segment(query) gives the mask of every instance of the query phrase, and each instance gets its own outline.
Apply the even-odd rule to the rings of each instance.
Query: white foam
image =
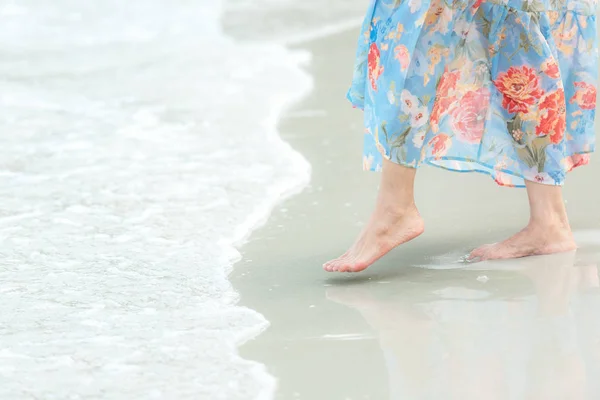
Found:
[[[301,189],[309,180],[310,168],[305,159],[277,136],[276,123],[282,112],[311,89],[311,80],[299,67],[309,56],[276,44],[238,44],[220,34],[220,5],[207,1],[194,2],[157,0],[106,1],[100,2],[25,0],[2,6],[0,13],[5,19],[0,28],[0,78],[0,166],[0,278],[3,282],[3,300],[0,304],[0,377],[9,384],[0,385],[0,398],[131,398],[226,399],[272,398],[276,381],[260,364],[240,359],[235,346],[263,331],[268,322],[257,312],[236,306],[237,297],[226,278],[239,255],[236,249],[255,227],[263,223],[276,203]]]

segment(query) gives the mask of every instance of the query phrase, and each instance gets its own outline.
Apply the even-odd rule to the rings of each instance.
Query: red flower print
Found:
[[[526,113],[529,111],[529,107],[535,103],[544,94],[543,90],[539,87],[539,79],[535,69],[525,66],[519,67],[510,67],[506,72],[500,73],[494,83],[497,88],[503,95],[503,99],[502,106],[511,113],[519,112]]]
[[[543,63],[541,67],[543,72],[550,77],[556,79],[560,78],[560,74],[559,67],[556,61],[552,58]]]
[[[436,91],[436,97],[448,97],[450,90],[454,90],[458,81],[460,78],[460,70],[455,70],[457,71],[450,72],[446,69],[440,80],[439,84]]]
[[[449,136],[443,133],[441,133],[430,140],[428,144],[432,149],[432,155],[436,158],[434,159],[439,159],[447,153],[450,148],[452,144],[451,140]]]
[[[372,43],[369,50],[368,59],[368,73],[370,82],[373,90],[377,91],[377,81],[380,76],[384,71],[384,67],[380,65],[380,53],[379,49],[375,43]]]
[[[464,142],[473,144],[480,141],[484,131],[489,105],[490,94],[488,88],[481,88],[475,91],[470,91],[465,94],[460,101],[459,105],[451,112],[452,122],[452,127],[458,139]]]
[[[442,76],[438,85],[436,93],[436,97],[430,118],[432,126],[436,129],[439,123],[440,117],[449,110],[452,105],[456,104],[456,97],[448,97],[451,90],[455,90],[457,82],[460,78],[460,70],[450,72],[446,70]]]
[[[478,9],[483,2],[485,0],[475,0],[477,1],[473,4],[472,8],[476,10]]]
[[[564,93],[564,89],[559,89],[544,96],[539,106],[540,113],[541,117],[538,125],[536,128],[536,135],[540,136],[545,135],[550,135],[550,139],[552,143],[560,143],[564,135],[566,124],[566,106]]]
[[[430,121],[432,125],[433,130],[436,131],[438,127],[441,116],[448,112],[452,107],[452,106],[457,104],[457,97],[448,97],[446,98],[441,98],[436,100],[432,109],[432,112],[430,117]]]
[[[564,161],[566,171],[568,172],[577,167],[581,166],[586,165],[589,163],[590,159],[590,155],[588,154],[574,154],[573,156],[565,158]]]
[[[495,181],[498,185],[502,186],[506,186],[508,187],[515,186],[513,185],[511,176],[505,173],[500,171],[496,171]]]
[[[575,95],[570,99],[570,103],[576,103],[583,109],[587,110],[591,110],[596,108],[596,98],[597,92],[596,87],[590,84],[583,82],[575,82],[574,85],[579,90],[576,90]]]

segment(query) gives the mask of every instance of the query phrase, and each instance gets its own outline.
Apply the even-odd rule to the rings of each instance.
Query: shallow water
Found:
[[[600,370],[600,269],[600,215],[597,208],[600,193],[594,185],[600,172],[600,165],[594,156],[590,165],[569,174],[564,196],[580,250],[575,254],[476,264],[459,263],[460,258],[476,246],[500,240],[524,227],[529,217],[525,190],[497,187],[489,177],[476,174],[458,174],[430,167],[419,169],[416,181],[416,200],[427,229],[421,237],[396,249],[360,275],[324,273],[322,263],[345,252],[368,219],[377,193],[379,174],[361,172],[362,115],[346,103],[342,96],[351,78],[355,31],[305,45],[315,54],[311,70],[316,76],[315,90],[288,114],[281,127],[282,135],[310,161],[314,174],[308,189],[277,207],[267,225],[256,231],[242,251],[244,258],[230,277],[244,304],[259,311],[271,322],[268,330],[240,348],[244,358],[261,361],[278,380],[276,399],[339,400],[354,399],[475,400],[594,400],[600,397],[597,377]]]
[[[597,316],[600,311],[600,289],[597,263],[577,262],[574,254],[519,262],[515,271],[507,273],[500,265],[472,273],[468,270],[419,277],[419,272],[405,271],[404,282],[396,281],[383,292],[372,285],[344,285],[326,290],[328,299],[353,310],[364,319],[373,337],[365,340],[377,343],[384,361],[381,365],[387,375],[382,381],[386,396],[369,398],[409,399],[597,399],[600,395],[600,389],[596,378],[600,372],[600,326]]]
[[[219,1],[56,1],[22,0],[3,2],[0,6],[0,187],[0,359],[0,398],[90,399],[186,398],[226,399],[270,397],[274,380],[260,365],[239,359],[234,346],[267,326],[263,316],[251,310],[233,306],[237,298],[225,277],[238,255],[233,246],[266,217],[275,202],[308,182],[309,164],[279,139],[274,128],[279,114],[288,104],[311,89],[310,78],[298,68],[308,56],[259,39],[242,45],[224,35],[222,23],[233,26]],[[227,13],[253,11],[251,4],[227,3]],[[261,12],[276,6],[264,3]]]

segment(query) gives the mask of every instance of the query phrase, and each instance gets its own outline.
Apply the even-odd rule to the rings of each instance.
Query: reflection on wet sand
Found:
[[[461,279],[440,280],[439,286],[434,282],[428,283],[428,296],[421,297],[389,289],[384,296],[379,288],[371,285],[336,285],[327,289],[327,299],[355,309],[377,333],[389,375],[390,399],[397,400],[441,399],[448,400],[504,400],[511,399],[544,400],[562,399],[567,400],[600,399],[600,284],[597,264],[583,262],[573,253],[511,261],[511,276],[507,277],[506,262],[476,266],[477,270],[459,270],[445,273],[458,275]],[[471,273],[475,279],[462,279]],[[467,287],[464,282],[476,282]]]

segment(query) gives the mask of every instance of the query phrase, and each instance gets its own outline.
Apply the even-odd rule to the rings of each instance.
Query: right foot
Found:
[[[544,225],[531,222],[526,228],[513,236],[499,243],[485,245],[476,249],[468,256],[468,260],[472,262],[526,257],[531,256],[570,252],[576,250],[577,246],[573,238],[573,235],[568,225],[556,225],[548,224]]]
[[[378,206],[367,225],[353,246],[343,255],[324,264],[324,269],[329,272],[358,272],[363,271],[394,248],[415,238],[422,234],[424,230],[424,223],[416,207],[414,205],[403,211],[391,211],[383,206]]]

